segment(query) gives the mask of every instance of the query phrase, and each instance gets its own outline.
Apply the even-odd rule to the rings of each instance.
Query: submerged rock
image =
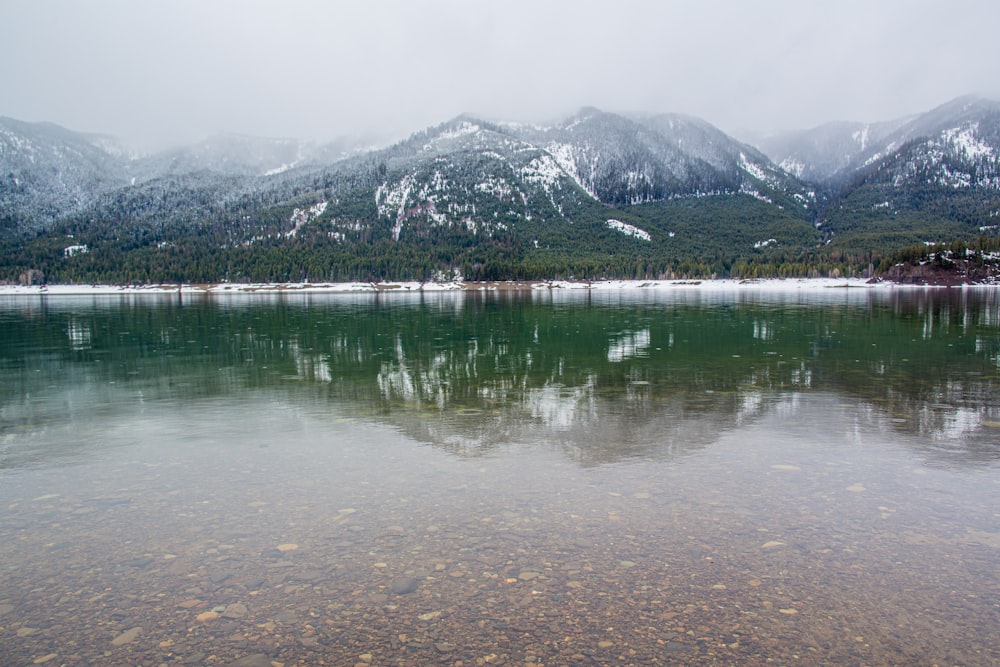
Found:
[[[228,664],[226,667],[272,667],[271,658],[264,654],[251,654],[253,655],[246,656]]]
[[[404,578],[406,577],[393,580],[390,585],[390,591],[394,594],[399,595],[403,595],[411,593],[417,589],[419,582],[413,578]]]
[[[142,631],[142,627],[134,627],[118,635],[111,643],[114,646],[120,646],[134,641]]]

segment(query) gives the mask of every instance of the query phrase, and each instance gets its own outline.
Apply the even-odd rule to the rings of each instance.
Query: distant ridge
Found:
[[[770,137],[758,148],[733,138],[703,120],[677,114],[615,114],[588,107],[548,127],[491,122],[466,114],[419,132],[388,148],[369,149],[356,139],[323,144],[222,134],[186,147],[149,155],[132,155],[111,137],[78,133],[50,124],[0,118],[0,281],[48,280],[102,282],[424,279],[458,275],[481,280],[574,277],[660,278],[714,275],[870,274],[878,264],[908,245],[994,235],[1000,223],[1000,103],[968,95],[921,114],[882,123],[830,123],[811,130]]]

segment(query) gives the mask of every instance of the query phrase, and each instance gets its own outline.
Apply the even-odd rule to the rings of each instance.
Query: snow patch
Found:
[[[528,183],[540,185],[551,195],[552,190],[558,186],[561,179],[566,173],[551,155],[546,153],[533,158],[528,164],[521,168],[520,175]]]
[[[490,176],[485,181],[478,183],[474,186],[474,190],[481,193],[493,196],[501,200],[513,199],[513,189],[509,183],[504,179]]]
[[[981,158],[989,158],[993,156],[994,150],[992,146],[982,141],[976,136],[979,128],[979,123],[975,122],[963,127],[945,130],[942,134],[942,140],[948,144],[956,153],[972,160],[977,160]]]
[[[792,157],[787,157],[778,165],[781,169],[801,179],[805,171],[806,165],[801,161]]]
[[[651,242],[651,237],[649,233],[637,227],[619,220],[610,219],[606,221],[606,226],[620,232],[626,235],[634,237],[647,242]]]
[[[404,293],[437,290],[459,290],[468,288],[467,284],[449,283],[378,283],[364,282],[322,283],[224,283],[212,285],[168,284],[130,286],[110,285],[62,285],[30,286],[0,285],[0,296],[36,297],[40,295],[69,297],[118,294],[161,295],[168,292],[194,295],[209,294],[264,298],[272,294],[318,293]],[[560,290],[587,290],[605,293],[613,291],[628,290],[676,291],[714,293],[740,292],[777,293],[807,291],[830,294],[843,295],[842,289],[829,289],[850,287],[848,294],[861,295],[870,290],[890,290],[907,288],[890,283],[871,285],[865,279],[799,278],[795,279],[747,280],[655,280],[631,281],[625,280],[584,282],[554,281],[531,284],[531,290],[554,293]]]
[[[760,201],[770,204],[774,203],[772,199],[761,193],[755,189],[751,188],[744,187],[740,189],[740,193],[748,195]]]
[[[414,178],[413,174],[408,174],[391,188],[386,182],[378,187],[375,194],[376,206],[380,216],[390,218],[395,217],[396,223],[393,228],[393,237],[397,242],[401,231],[407,202],[413,186]]]
[[[768,181],[768,174],[760,166],[749,161],[744,153],[740,151],[739,160],[740,168],[749,174],[754,178],[763,182]]]
[[[295,208],[289,220],[293,227],[286,235],[286,237],[295,237],[300,229],[305,225],[313,221],[325,212],[328,205],[327,200],[313,205],[307,209],[303,209]]]
[[[596,193],[584,181],[580,176],[575,155],[574,145],[551,142],[545,148],[552,157],[567,175],[583,190],[594,199],[598,199]]]
[[[297,161],[295,162],[283,164],[275,168],[268,170],[264,172],[264,176],[272,176],[280,174],[285,172],[295,167],[298,163]]]
[[[861,130],[855,131],[852,135],[853,140],[859,145],[861,151],[865,150],[868,144],[870,136],[870,125],[865,125]]]
[[[72,257],[78,254],[85,254],[89,252],[89,249],[87,245],[72,245],[64,248],[63,253],[66,258]]]

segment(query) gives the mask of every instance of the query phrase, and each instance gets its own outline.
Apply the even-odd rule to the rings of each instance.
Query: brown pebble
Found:
[[[119,646],[134,641],[142,631],[142,627],[134,627],[118,635],[111,643],[114,646]]]

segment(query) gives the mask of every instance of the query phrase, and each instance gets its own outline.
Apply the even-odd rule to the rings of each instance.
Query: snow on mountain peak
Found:
[[[440,134],[438,138],[442,140],[446,140],[455,139],[474,134],[482,130],[480,125],[472,122],[463,120],[454,128],[445,131]]]

